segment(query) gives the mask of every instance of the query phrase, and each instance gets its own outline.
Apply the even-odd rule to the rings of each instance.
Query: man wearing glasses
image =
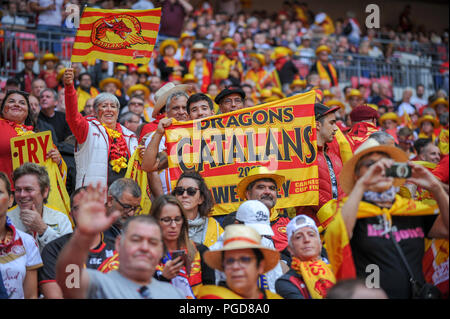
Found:
[[[115,239],[120,233],[122,227],[128,218],[139,214],[141,210],[140,201],[141,203],[141,190],[138,184],[134,180],[127,178],[120,178],[112,183],[108,189],[107,200],[105,205],[107,214],[110,215],[113,211],[118,211],[122,214],[109,229],[105,231],[105,235]]]
[[[219,105],[219,109],[222,114],[242,109],[244,106],[244,101],[246,96],[244,91],[239,87],[235,86],[231,86],[226,88],[219,93],[216,97],[214,101]]]

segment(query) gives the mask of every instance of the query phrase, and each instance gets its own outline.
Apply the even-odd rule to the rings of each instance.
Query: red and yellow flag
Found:
[[[149,10],[127,10],[123,9],[109,10],[96,9],[87,7],[83,12],[73,47],[71,62],[82,62],[95,59],[124,63],[143,64],[149,64],[158,33],[161,15],[161,8]]]
[[[170,177],[173,189],[182,172],[189,169],[195,169],[204,177],[216,204],[212,215],[221,215],[236,211],[241,201],[237,193],[237,185],[247,174],[253,166],[266,166],[269,170],[285,176],[286,180],[280,189],[276,208],[283,208],[318,204],[318,179],[316,135],[314,111],[315,91],[253,107],[190,122],[174,122],[166,131],[166,142]]]

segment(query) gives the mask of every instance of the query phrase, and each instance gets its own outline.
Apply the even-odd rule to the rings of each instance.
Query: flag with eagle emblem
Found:
[[[124,63],[143,64],[149,64],[158,33],[161,15],[161,8],[149,10],[106,10],[91,8],[87,7],[83,12],[73,47],[71,62],[82,62],[95,59]]]

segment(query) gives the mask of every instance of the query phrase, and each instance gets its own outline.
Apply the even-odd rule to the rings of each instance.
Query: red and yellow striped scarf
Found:
[[[320,61],[317,61],[316,66],[319,76],[321,79],[325,79],[329,80],[333,87],[338,85],[338,78],[337,73],[334,67],[331,63],[328,63],[327,65],[331,74],[332,78],[330,78],[329,74],[326,70],[325,68]]]
[[[172,57],[169,57],[165,56],[164,58],[163,56],[163,61],[164,61],[167,67],[173,67],[178,66],[180,65],[179,61]],[[175,72],[174,72],[170,75],[169,76],[169,80],[170,82],[177,81],[181,82],[182,80],[182,79],[181,75],[175,74]]]
[[[206,93],[207,87],[210,83],[208,81],[211,75],[207,64],[207,60],[206,59],[202,59],[202,80],[201,91]],[[196,60],[191,60],[190,64],[189,62],[188,70],[190,74],[194,74],[195,76],[195,69],[197,62]]]

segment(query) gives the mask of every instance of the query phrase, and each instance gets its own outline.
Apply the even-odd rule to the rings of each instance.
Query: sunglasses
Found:
[[[197,192],[199,189],[200,188],[191,187],[185,188],[178,186],[173,191],[173,195],[177,196],[181,196],[184,194],[185,190],[189,196],[194,196]]]

